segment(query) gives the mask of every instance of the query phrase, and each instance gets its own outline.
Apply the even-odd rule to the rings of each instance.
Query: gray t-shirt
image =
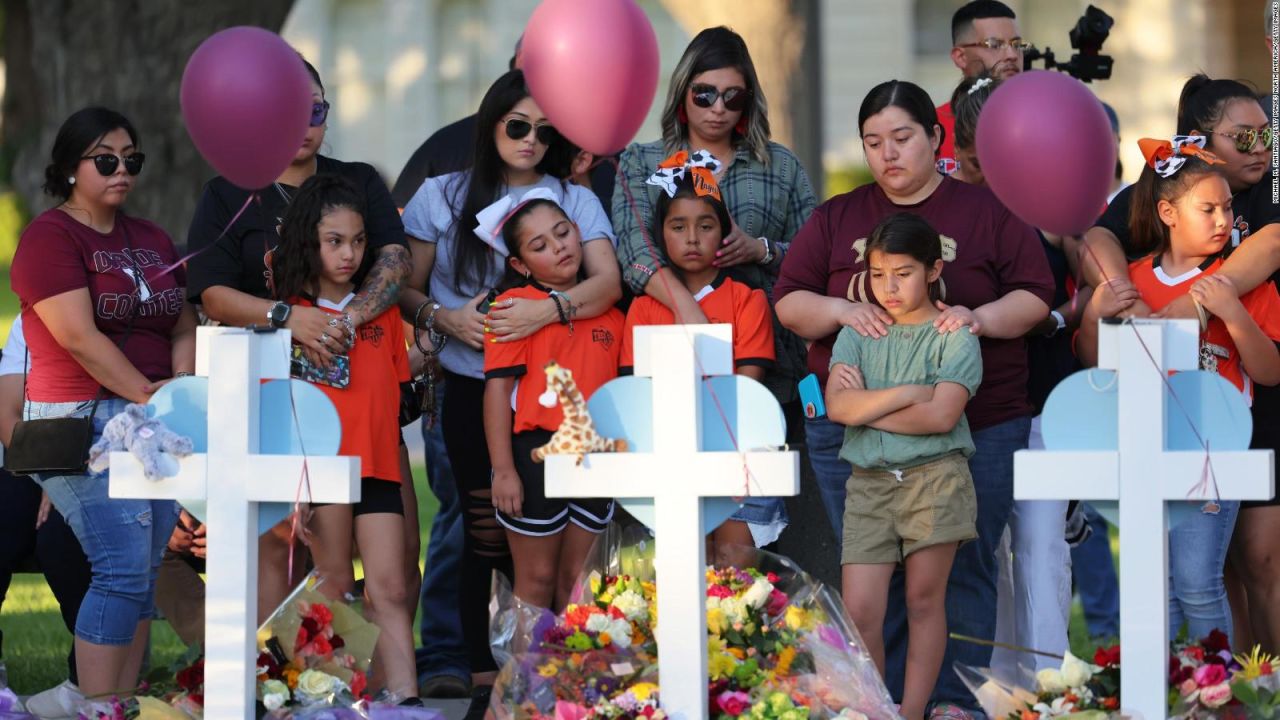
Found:
[[[496,286],[505,272],[505,259],[497,253],[491,253],[490,265],[482,283],[462,282],[460,294],[455,288],[456,268],[453,263],[454,247],[457,237],[454,226],[455,205],[464,202],[471,171],[463,171],[426,179],[404,209],[402,220],[409,238],[437,244],[434,264],[429,281],[428,295],[444,308],[455,309],[487,290]],[[598,199],[590,189],[563,182],[545,174],[538,182],[531,185],[502,188],[501,193],[517,199],[536,187],[546,187],[554,193],[568,216],[579,227],[583,243],[605,239],[616,245],[616,240],[609,220]],[[454,339],[445,346],[440,356],[441,365],[450,372],[479,379],[483,378],[483,354]],[[475,225],[475,218],[465,218],[469,230],[464,235],[465,241],[481,242],[469,229]]]
[[[830,365],[843,364],[859,367],[868,391],[910,384],[929,385],[945,382],[961,384],[973,397],[982,379],[982,359],[978,337],[965,330],[941,334],[928,322],[919,324],[889,326],[887,336],[879,339],[866,338],[847,327],[841,329],[834,346]],[[868,426],[847,427],[840,457],[856,467],[900,469],[922,464],[958,450],[968,457],[975,452],[966,417],[962,413],[957,424],[949,433],[926,435],[907,435],[878,430]]]

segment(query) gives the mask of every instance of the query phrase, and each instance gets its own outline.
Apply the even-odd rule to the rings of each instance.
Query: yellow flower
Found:
[[[291,690],[296,688],[298,679],[300,673],[297,669],[287,669],[282,673],[286,684]]]
[[[716,635],[723,634],[727,627],[727,619],[723,611],[719,607],[707,610],[707,625],[710,632]]]
[[[807,614],[805,610],[795,605],[787,606],[785,617],[786,624],[789,630],[798,631],[807,623]]]
[[[1252,681],[1262,676],[1262,666],[1275,663],[1275,658],[1261,650],[1260,646],[1255,645],[1251,653],[1247,656],[1240,654],[1234,656],[1236,660],[1243,667],[1235,673],[1237,677]]]
[[[612,638],[608,632],[603,632],[603,631],[598,634],[598,640],[601,646],[607,646],[612,643]]]
[[[539,675],[543,677],[548,678],[555,676],[558,672],[558,668],[552,663],[547,663],[537,668]]]
[[[648,700],[652,693],[658,690],[657,684],[646,682],[642,682],[631,686],[630,691],[637,700],[642,702]]]
[[[776,673],[783,676],[789,674],[791,665],[796,655],[796,649],[791,646],[787,646],[779,653],[777,661],[774,668]]]
[[[735,669],[737,664],[731,656],[722,652],[717,652],[709,656],[708,661],[708,669],[710,677],[717,679],[728,677],[732,675]]]
[[[599,593],[602,582],[601,574],[597,571],[592,571],[589,576],[588,580],[591,593],[595,595]]]

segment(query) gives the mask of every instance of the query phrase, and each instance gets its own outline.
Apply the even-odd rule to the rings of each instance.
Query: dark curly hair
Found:
[[[122,113],[103,107],[94,106],[78,110],[67,118],[58,131],[51,152],[51,161],[45,170],[44,193],[64,201],[71,197],[72,185],[69,178],[73,177],[87,150],[107,134],[116,129],[126,130],[135,148],[140,144],[138,134],[131,122]]]
[[[365,202],[362,194],[351,182],[341,176],[330,174],[317,174],[304,182],[289,205],[280,228],[280,242],[272,252],[271,260],[273,295],[278,301],[299,297],[314,301],[315,281],[323,270],[317,226],[328,211],[341,208],[350,209],[365,218]],[[374,253],[366,249],[355,278],[363,277],[371,264]]]

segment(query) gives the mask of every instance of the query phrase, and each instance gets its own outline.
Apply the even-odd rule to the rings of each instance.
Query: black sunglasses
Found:
[[[310,123],[310,127],[318,127],[324,125],[327,119],[327,116],[331,106],[327,100],[312,104]]]
[[[136,176],[141,172],[145,158],[144,153],[138,152],[122,157],[115,154],[101,154],[82,157],[82,160],[92,160],[98,173],[104,177],[110,177],[116,172],[122,159],[127,173],[132,176]]]
[[[535,133],[536,141],[545,145],[549,145],[555,140],[557,133],[553,126],[546,124],[535,125],[525,120],[517,118],[510,118],[505,121],[505,129],[507,137],[514,140],[521,140],[528,136],[532,129]]]
[[[709,108],[713,106],[718,98],[723,99],[725,110],[737,112],[745,109],[751,97],[751,91],[742,87],[730,87],[722,91],[713,85],[703,84],[695,84],[690,87],[693,103],[697,106],[703,108]]]

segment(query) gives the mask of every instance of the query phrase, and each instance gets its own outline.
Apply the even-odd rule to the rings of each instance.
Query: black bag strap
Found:
[[[125,241],[126,252],[125,256],[139,279],[143,278],[142,271],[134,259],[132,243],[127,226],[123,222],[124,218],[122,214],[116,221],[121,223],[120,227]],[[125,331],[117,346],[122,353],[131,334],[136,320],[140,312],[141,298],[139,294],[139,302],[135,304],[127,323]],[[29,404],[27,393],[27,377],[29,369],[29,346],[25,341],[25,327],[24,330],[24,358],[23,391],[24,404]],[[88,420],[92,422],[105,391],[105,387],[100,385],[93,402]],[[30,420],[28,407],[26,420]]]

